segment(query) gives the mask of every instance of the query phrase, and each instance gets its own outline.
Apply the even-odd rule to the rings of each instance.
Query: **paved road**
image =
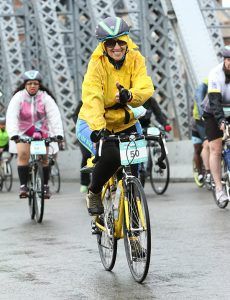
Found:
[[[90,235],[90,219],[85,208],[84,198],[79,194],[79,183],[63,183],[62,192],[46,202],[44,220],[43,224],[37,224],[30,220],[26,201],[17,198],[17,187],[15,182],[12,193],[0,193],[0,299],[20,300],[39,299],[156,299],[230,299],[230,257],[229,253],[230,245],[230,209],[221,210],[215,205],[210,192],[198,188],[192,183],[175,183],[170,185],[167,193],[163,196],[155,196],[147,184],[146,193],[149,201],[152,229],[152,256],[149,274],[144,284],[140,285],[134,282],[130,274],[125,257],[123,241],[119,241],[118,256],[113,272],[105,272],[99,258],[95,237]]]

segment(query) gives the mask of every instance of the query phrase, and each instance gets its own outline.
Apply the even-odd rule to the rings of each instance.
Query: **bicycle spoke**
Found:
[[[113,268],[116,260],[117,248],[117,241],[114,237],[114,219],[113,210],[110,191],[108,189],[105,194],[104,200],[103,202],[104,208],[104,212],[103,219],[99,220],[99,221],[104,223],[105,231],[100,231],[100,232],[97,237],[99,252],[101,259],[103,265],[106,270],[111,271]]]

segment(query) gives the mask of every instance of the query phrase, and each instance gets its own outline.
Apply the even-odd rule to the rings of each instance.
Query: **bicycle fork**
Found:
[[[127,191],[125,196],[124,199],[125,218],[126,226],[127,229],[132,232],[137,232],[144,231],[146,230],[146,226],[145,222],[142,208],[141,203],[140,197],[135,195],[135,199],[132,201],[136,203],[131,203],[131,198],[129,202],[128,195],[128,194],[132,194],[131,191]],[[135,204],[137,208],[137,216],[135,216],[133,212],[133,218],[131,219],[136,218],[133,223],[138,223],[138,217],[139,217],[141,225],[137,228],[133,227],[133,224],[130,224],[130,214],[134,208]]]

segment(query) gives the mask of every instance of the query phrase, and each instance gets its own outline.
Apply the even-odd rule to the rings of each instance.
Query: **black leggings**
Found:
[[[84,147],[80,142],[79,145],[81,151],[82,157],[81,164],[81,168],[86,166],[87,162],[87,159],[91,157],[91,154],[89,150]],[[86,173],[80,172],[80,181],[81,185],[83,185],[88,186],[90,183],[90,174]]]
[[[118,142],[105,142],[102,148],[102,152],[101,156],[99,160],[96,164],[94,170],[92,174],[92,180],[89,189],[94,193],[98,193],[102,191],[103,186],[117,170],[121,164],[120,157],[119,145]],[[137,177],[138,173],[138,165],[132,165],[131,170],[132,170],[132,174]],[[136,132],[136,128],[137,127],[133,126],[125,130],[121,132],[123,132],[127,133]]]

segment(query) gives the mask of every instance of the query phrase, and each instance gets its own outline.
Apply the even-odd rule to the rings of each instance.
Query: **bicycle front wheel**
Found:
[[[111,194],[109,189],[107,189],[104,200],[103,201],[104,209],[104,213],[101,219],[101,215],[100,217],[100,222],[103,223],[103,227],[107,230],[100,230],[100,231],[97,236],[97,240],[100,257],[105,270],[110,271],[112,270],[115,264],[117,252],[117,240],[114,236],[114,216],[112,203]]]
[[[37,168],[35,172],[35,179],[33,191],[34,202],[35,214],[35,218],[38,223],[41,223],[43,218],[44,210],[44,185],[43,172],[43,168],[41,164],[39,163],[38,162]]]
[[[4,173],[4,181],[5,187],[8,192],[11,190],[12,186],[13,178],[12,173],[12,169],[11,165],[9,161],[7,161],[5,162]]]
[[[162,194],[167,190],[170,179],[170,168],[168,159],[167,155],[163,162],[165,163],[166,167],[165,169],[160,168],[157,164],[159,158],[161,154],[161,150],[159,145],[154,145],[154,147],[150,148],[150,152],[149,154],[151,158],[150,171],[150,181],[152,188],[156,194],[160,195]]]
[[[29,190],[28,203],[30,216],[32,220],[34,219],[35,215],[35,211],[34,196],[33,185],[32,176],[32,172],[31,167],[30,165],[29,179],[27,185],[28,183]]]
[[[141,283],[146,278],[148,271],[150,263],[151,247],[151,234],[149,214],[147,202],[145,194],[143,188],[141,184],[137,178],[133,178],[126,184],[125,193],[125,203],[124,226],[124,242],[126,255],[129,267],[132,275],[137,282]]]
[[[57,161],[55,160],[54,164],[50,166],[50,186],[51,192],[56,193],[60,192],[61,181],[59,167]]]

